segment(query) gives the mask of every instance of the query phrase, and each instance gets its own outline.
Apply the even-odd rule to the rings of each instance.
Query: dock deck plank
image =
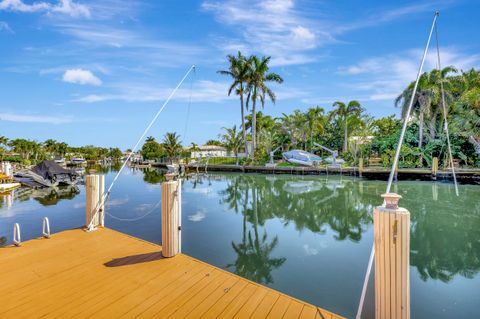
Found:
[[[69,230],[52,235],[52,239],[35,239],[23,243],[21,247],[8,247],[0,250],[0,291],[2,295],[1,318],[130,318],[136,317],[153,318],[253,318],[310,317],[318,315],[333,319],[342,318],[329,312],[200,261],[181,253],[173,258],[162,258],[160,246],[105,228],[94,232],[87,233],[80,229]]]

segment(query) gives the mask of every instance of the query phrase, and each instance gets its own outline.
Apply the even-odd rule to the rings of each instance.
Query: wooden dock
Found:
[[[65,231],[55,234],[49,239],[37,239],[24,242],[21,247],[8,247],[0,250],[0,318],[166,318],[291,318],[334,319],[342,317],[329,312],[205,263],[183,254],[170,258],[162,258],[160,246],[105,228],[88,234],[80,229]]]

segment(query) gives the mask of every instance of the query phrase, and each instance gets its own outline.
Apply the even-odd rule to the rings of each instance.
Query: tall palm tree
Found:
[[[244,99],[249,75],[250,77],[250,72],[249,61],[238,50],[237,56],[230,55],[226,56],[230,64],[228,70],[222,70],[216,71],[220,74],[227,75],[231,77],[233,81],[229,88],[228,93],[229,97],[234,89],[236,94],[240,97],[241,114],[243,141],[245,149],[245,153],[248,155],[247,138],[246,134],[245,119],[245,106]]]
[[[319,131],[317,132],[323,133],[325,126],[324,128],[323,117],[324,109],[318,106],[316,107],[310,108],[306,113],[306,117],[307,125],[310,137],[310,149],[312,152],[313,148],[313,137],[314,131]]]
[[[180,140],[180,136],[175,132],[167,132],[164,136],[163,142],[162,144],[167,154],[172,160],[173,163],[173,158],[177,156],[180,152],[182,149],[181,141]]]
[[[340,101],[336,101],[333,105],[335,107],[331,112],[329,117],[338,117],[342,120],[344,128],[344,137],[343,152],[346,152],[348,149],[348,121],[350,116],[354,115],[358,116],[363,110],[360,103],[356,100],[352,100],[346,104]]]
[[[8,144],[9,140],[8,138],[4,136],[0,136],[0,148],[1,156],[0,160],[3,160],[4,153],[5,151],[4,146],[5,148]]]
[[[267,86],[267,82],[283,83],[283,78],[278,74],[269,72],[269,64],[271,57],[263,57],[260,59],[254,55],[249,58],[249,65],[250,69],[248,79],[248,91],[247,104],[252,100],[252,152],[251,157],[254,158],[256,143],[256,117],[257,115],[256,110],[257,100],[260,100],[262,108],[264,107],[267,95],[272,102],[275,103],[276,97],[273,91]]]
[[[462,72],[461,76],[456,79],[459,87],[458,92],[459,99],[454,106],[458,109],[459,115],[454,118],[452,123],[455,127],[455,131],[457,135],[465,137],[472,145],[478,158],[480,158],[480,72],[473,69],[466,72]]]
[[[457,72],[456,68],[450,67],[446,67],[441,70],[435,70],[423,73],[420,77],[412,108],[413,116],[417,117],[418,121],[419,134],[418,141],[418,146],[421,150],[423,144],[424,136],[425,122],[429,123],[428,124],[430,136],[432,139],[436,137],[438,127],[437,122],[443,123],[442,119],[439,122],[439,116],[443,111],[443,105],[441,105],[441,82],[443,82],[447,100],[451,100],[450,89],[451,83],[448,79],[449,74]],[[407,87],[395,100],[395,105],[402,107],[402,116],[403,120],[409,120],[405,118],[413,92],[415,82],[411,82]]]
[[[146,142],[154,142],[155,140],[156,139],[152,136],[148,136],[146,139]]]
[[[235,124],[232,128],[222,128],[226,131],[224,133],[220,135],[220,137],[223,141],[224,145],[228,151],[232,151],[234,153],[236,160],[236,165],[238,165],[238,156],[239,150],[242,144],[242,141],[241,132],[238,132]]]

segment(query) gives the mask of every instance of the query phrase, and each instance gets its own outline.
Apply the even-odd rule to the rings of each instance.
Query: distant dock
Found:
[[[52,235],[50,239],[35,239],[23,243],[21,247],[8,247],[0,250],[0,290],[1,296],[0,318],[52,318],[56,317],[65,318],[75,317],[86,318],[262,318],[292,318],[335,319],[343,317],[258,284],[183,254],[170,258],[162,258],[162,247],[106,228],[102,228],[89,234],[81,229],[68,230]]]
[[[212,172],[226,172],[249,173],[274,174],[309,175],[330,175],[360,176],[368,179],[387,180],[390,172],[390,168],[378,167],[369,167],[363,168],[361,172],[358,167],[345,167],[341,168],[328,166],[313,167],[295,166],[277,166],[273,167],[263,166],[220,165],[216,164],[207,165],[207,171]],[[432,170],[428,169],[414,168],[399,168],[397,175],[398,180],[449,180],[454,179],[450,170],[439,170],[432,174]],[[480,169],[469,169],[455,168],[458,182],[467,183],[480,183]],[[202,173],[205,172],[205,165],[194,165],[186,165],[188,172],[196,172],[197,170]],[[166,168],[165,164],[156,163],[151,166]]]

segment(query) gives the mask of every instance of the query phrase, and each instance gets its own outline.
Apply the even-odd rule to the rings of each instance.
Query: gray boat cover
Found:
[[[74,181],[79,175],[73,170],[66,169],[62,167],[53,161],[48,160],[44,160],[31,169],[31,171],[45,179],[51,180],[63,180],[68,178]]]

